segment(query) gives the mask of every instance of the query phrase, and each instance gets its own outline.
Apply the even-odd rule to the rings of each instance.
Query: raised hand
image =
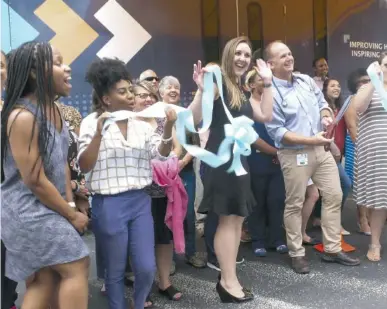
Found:
[[[196,83],[199,90],[203,90],[204,84],[204,76],[205,70],[206,69],[202,68],[202,64],[200,60],[196,63],[198,64],[194,64],[193,69],[193,79],[195,83]]]
[[[272,72],[266,62],[261,59],[258,59],[256,63],[256,66],[254,67],[260,77],[266,82],[271,82],[272,78]]]
[[[170,124],[174,124],[175,123],[177,119],[177,115],[176,111],[172,108],[171,107],[167,107],[166,109],[165,107],[166,121],[166,122]]]
[[[376,74],[378,75],[382,73],[381,67],[378,61],[376,61],[372,63],[371,66],[373,66]]]
[[[98,117],[97,122],[97,131],[100,135],[103,129],[104,124],[107,119],[112,117],[110,112],[104,112]]]

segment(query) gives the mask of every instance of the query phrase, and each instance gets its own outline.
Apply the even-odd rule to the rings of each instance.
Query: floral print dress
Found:
[[[71,106],[68,106],[62,103],[57,103],[60,109],[63,117],[69,130],[70,135],[69,138],[69,142],[68,163],[70,168],[71,174],[71,180],[76,184],[76,188],[73,192],[78,192],[84,195],[89,196],[90,194],[86,187],[85,176],[81,172],[77,161],[78,149],[77,145],[78,141],[78,136],[76,132],[77,128],[79,128],[82,120],[82,117],[78,110]]]

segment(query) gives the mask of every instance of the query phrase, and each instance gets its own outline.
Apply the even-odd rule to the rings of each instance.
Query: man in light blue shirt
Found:
[[[273,118],[271,122],[266,124],[267,131],[278,149],[278,156],[284,176],[286,191],[286,201],[284,217],[289,254],[292,259],[292,266],[296,273],[309,273],[309,265],[305,257],[305,250],[302,245],[302,210],[308,181],[310,177],[320,190],[323,202],[322,219],[322,225],[324,249],[323,260],[330,262],[334,262],[350,266],[360,264],[359,260],[352,258],[343,252],[341,246],[341,206],[342,194],[337,166],[330,152],[325,150],[323,146],[329,146],[333,140],[326,138],[323,130],[332,124],[332,112],[324,98],[323,94],[311,77],[301,74],[293,74],[294,64],[294,59],[291,52],[287,46],[281,42],[277,41],[268,45],[265,50],[265,57],[273,73],[273,89],[274,93]]]

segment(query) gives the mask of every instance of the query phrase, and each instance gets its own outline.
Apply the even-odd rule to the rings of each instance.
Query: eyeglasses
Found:
[[[151,99],[155,99],[153,95],[151,94],[143,93],[139,93],[141,94],[135,94],[135,96],[140,98],[144,100],[148,98],[149,97]]]
[[[151,77],[144,78],[144,80],[151,82],[156,81],[157,82],[160,80],[158,79],[160,78],[156,77],[151,76]]]

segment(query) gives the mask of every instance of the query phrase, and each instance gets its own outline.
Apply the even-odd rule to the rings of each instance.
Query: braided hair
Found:
[[[2,50],[1,49],[1,54],[4,59],[5,63],[3,63],[3,59],[2,58],[1,63],[2,69],[6,70],[7,62],[7,57],[4,51]],[[3,89],[4,83],[5,85],[6,75],[3,81],[3,76],[1,76],[1,87],[0,91],[4,90]]]
[[[93,87],[92,108],[98,115],[104,112],[106,108],[102,100],[103,96],[107,95],[112,88],[121,80],[131,81],[130,75],[124,63],[118,59],[104,58],[93,61],[87,71],[85,80]]]
[[[35,132],[35,128],[38,118],[40,118],[38,122],[38,145],[40,158],[43,162],[48,159],[52,151],[53,143],[51,149],[48,149],[49,145],[49,124],[51,121],[51,114],[47,115],[48,107],[53,106],[55,97],[53,77],[53,55],[51,45],[45,42],[37,42],[33,41],[22,44],[20,47],[13,51],[8,60],[8,73],[6,89],[6,96],[1,116],[1,170],[3,175],[3,167],[5,156],[9,141],[9,137],[7,133],[8,118],[14,109],[18,107],[18,103],[19,99],[32,94],[36,96],[37,102],[36,110],[34,114],[34,121],[31,130],[29,149],[31,148],[32,140]],[[39,159],[38,158],[33,167],[31,173],[35,168]],[[56,121],[54,112],[54,122]],[[10,133],[12,128],[13,123],[10,128]]]

